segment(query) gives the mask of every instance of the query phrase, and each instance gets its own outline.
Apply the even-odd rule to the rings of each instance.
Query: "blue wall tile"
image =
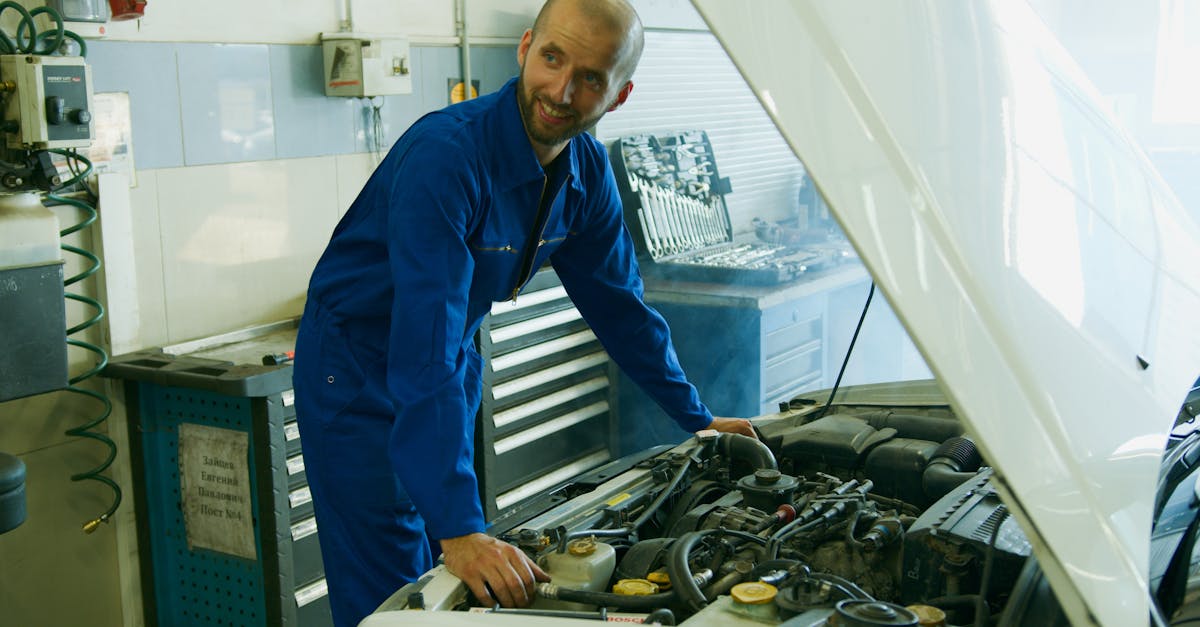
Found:
[[[98,41],[89,45],[96,91],[124,91],[130,94],[133,123],[134,154],[137,168],[157,168],[368,152],[373,131],[371,102],[367,99],[325,97],[321,77],[322,52],[319,45],[265,45],[115,42]],[[384,151],[423,114],[449,105],[448,81],[460,77],[460,52],[455,46],[413,46],[411,65],[414,71],[413,94],[380,97]],[[472,74],[484,94],[494,91],[518,71],[515,46],[472,47]]]
[[[269,51],[267,45],[201,44],[178,44],[178,66],[183,128],[185,164],[190,165],[267,160],[276,158],[274,113],[272,103]]]
[[[417,78],[420,82],[421,95],[424,111],[430,111],[440,109],[450,104],[448,83],[449,79],[461,80],[461,55],[458,48],[444,47],[427,47],[422,50],[420,61],[420,73]],[[479,80],[474,76],[472,80]]]
[[[181,112],[176,59],[176,44],[89,41],[88,63],[92,65],[94,88],[95,92],[128,92],[130,97],[133,151],[135,166],[140,169],[178,167],[184,165],[183,138],[181,128]]]
[[[351,153],[357,151],[355,116],[359,107],[354,98],[326,97],[322,80],[322,50],[320,46],[304,45],[270,45],[270,70],[277,158],[297,158]]]
[[[495,91],[502,87],[508,79],[518,74],[520,69],[516,59],[517,51],[515,46],[482,46],[471,48],[471,67],[473,80],[478,80],[480,84],[480,94],[486,94]]]

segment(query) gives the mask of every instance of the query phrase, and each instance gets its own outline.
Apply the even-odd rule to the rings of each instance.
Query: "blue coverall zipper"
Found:
[[[527,242],[522,262],[522,271],[518,281],[511,294],[511,301],[515,304],[520,291],[532,276],[534,270],[533,265],[538,251],[544,242],[543,237],[546,224],[553,200],[557,195],[557,189],[550,202],[546,202],[546,192],[549,182],[549,177],[544,177],[543,186],[538,205],[538,212],[535,218],[534,227]]]

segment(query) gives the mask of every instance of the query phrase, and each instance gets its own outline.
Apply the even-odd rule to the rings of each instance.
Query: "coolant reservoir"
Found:
[[[58,217],[42,205],[39,195],[34,193],[0,195],[0,269],[12,267],[47,263],[61,260]]]
[[[568,543],[566,553],[553,552],[543,557],[539,564],[551,577],[551,582],[559,587],[600,592],[606,590],[615,568],[615,549],[605,542],[597,542],[593,536],[574,540]],[[594,606],[567,601],[544,599],[539,597],[532,606],[537,609],[563,609],[584,611],[595,610]]]

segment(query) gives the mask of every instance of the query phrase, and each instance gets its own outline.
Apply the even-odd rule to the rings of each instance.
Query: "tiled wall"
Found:
[[[370,103],[364,99],[325,97],[321,81],[321,49],[313,45],[96,42],[89,53],[97,92],[129,92],[137,183],[131,197],[135,235],[130,250],[138,270],[139,331],[135,348],[169,344],[299,315],[308,276],[333,227],[373,168]],[[413,47],[414,93],[379,98],[385,148],[422,114],[448,104],[448,80],[460,76],[460,53],[456,47]],[[472,76],[485,94],[496,89],[517,72],[514,46],[472,47]]]
[[[132,233],[103,252],[115,260],[106,281],[132,300],[113,307],[135,331],[124,342],[125,350],[169,344],[299,315],[308,275],[337,220],[352,201],[377,162],[368,149],[370,122],[361,100],[325,97],[321,83],[321,53],[317,45],[162,43],[96,41],[89,46],[96,92],[128,92],[137,185],[128,190],[128,202],[102,206],[100,213],[126,211]],[[108,452],[94,441],[68,437],[62,433],[96,415],[97,404],[60,392],[0,404],[0,450],[17,456],[27,464],[28,521],[0,538],[0,625],[139,625],[141,615],[132,493],[128,492],[115,520],[86,536],[79,526],[108,507],[110,492],[97,483],[71,483],[69,475],[97,466]],[[383,144],[388,147],[421,114],[448,104],[448,79],[459,77],[459,49],[447,46],[413,47],[414,93],[382,99]],[[472,47],[472,75],[486,94],[517,72],[514,45]],[[131,471],[124,447],[109,475],[128,488]],[[117,395],[117,408],[104,429],[121,443],[125,417]],[[89,357],[72,351],[72,373],[89,368]],[[80,321],[85,312],[73,306],[67,311],[70,321]],[[74,219],[69,210],[59,209],[63,225]],[[73,235],[70,243],[90,245]]]

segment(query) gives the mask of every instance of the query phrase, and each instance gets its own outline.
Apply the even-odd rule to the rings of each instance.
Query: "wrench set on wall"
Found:
[[[819,256],[795,247],[757,242],[734,244],[733,232],[724,196],[732,191],[728,179],[719,176],[711,144],[705,131],[681,131],[663,135],[646,134],[622,137],[610,145],[610,154],[624,206],[625,219],[637,246],[644,273],[678,280],[772,284],[794,280],[820,262]]]

